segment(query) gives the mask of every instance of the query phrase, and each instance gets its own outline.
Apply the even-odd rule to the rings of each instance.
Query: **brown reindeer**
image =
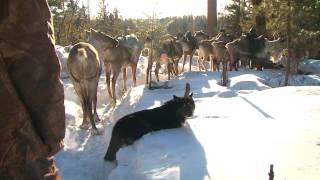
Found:
[[[137,39],[128,41],[126,37],[122,37],[118,39],[113,38],[101,32],[91,29],[89,32],[89,38],[88,42],[94,44],[92,45],[100,49],[100,54],[104,63],[105,67],[106,79],[108,93],[111,100],[114,105],[116,104],[116,98],[115,85],[118,77],[122,69],[123,75],[124,87],[124,91],[126,91],[126,66],[130,65],[132,69],[132,73],[134,85],[136,85],[136,71],[138,59],[141,52],[142,48],[139,44],[134,44],[139,41]],[[105,44],[118,44],[112,48],[105,48]],[[112,74],[112,79],[110,78]],[[137,37],[132,37],[135,38]]]
[[[72,47],[67,62],[67,68],[69,72],[75,90],[80,100],[82,106],[83,116],[83,120],[81,128],[88,128],[89,121],[88,123],[87,116],[91,122],[92,130],[93,134],[98,134],[98,131],[95,125],[95,121],[100,121],[96,110],[97,98],[97,88],[101,71],[101,65],[99,59],[98,54],[95,48],[91,45],[87,43],[81,42]],[[93,109],[91,108],[93,104]]]
[[[197,31],[194,33],[194,37],[196,38],[198,45],[198,58],[197,62],[198,62],[199,71],[203,70],[207,71],[207,69],[204,64],[205,61],[212,61],[213,52],[213,48],[211,44],[211,40],[210,42],[209,39],[210,36],[201,30],[202,31]]]
[[[206,69],[204,62],[207,61],[211,62],[211,70],[213,66],[213,55],[214,57],[213,47],[211,43],[211,41],[207,40],[201,40],[199,44],[198,55],[198,63],[199,71],[203,70],[207,71],[207,67]]]
[[[210,36],[201,30],[202,31],[197,31],[194,33],[194,37],[196,38],[198,43],[199,43],[204,40],[209,40]]]
[[[217,70],[219,70],[219,66],[220,62],[227,61],[229,57],[227,53],[226,55],[226,51],[225,44],[230,41],[230,38],[222,29],[221,32],[216,36],[210,39],[200,41],[199,46],[199,56],[198,60],[199,70],[203,68],[206,70],[204,63],[205,60],[210,61],[211,65],[211,67],[210,67],[212,71]],[[195,37],[198,39],[202,39],[210,37],[204,33],[200,31],[195,33]]]
[[[198,44],[196,39],[189,31],[185,33],[185,35],[181,34],[183,33],[178,33],[177,38],[178,41],[176,41],[182,45],[183,53],[183,63],[182,72],[184,71],[184,67],[186,60],[186,59],[188,55],[190,56],[189,67],[189,71],[191,71],[192,59],[195,52],[198,48]]]
[[[121,36],[117,38],[121,45],[129,50],[130,56],[130,66],[131,66],[133,82],[134,86],[136,86],[136,74],[137,66],[140,56],[141,52],[143,48],[143,44],[141,41],[140,43],[138,39],[134,34],[130,34],[132,35]],[[126,77],[126,69],[124,66],[123,71],[123,76]],[[125,81],[124,83],[124,88],[126,91],[126,82]],[[124,81],[127,79],[125,78],[124,78]]]
[[[172,77],[178,75],[178,64],[179,60],[182,56],[183,52],[181,45],[174,40],[171,40],[164,42],[162,46],[158,51],[157,56],[158,54],[158,58],[156,62],[156,67],[155,72],[157,80],[158,82],[159,80],[159,76],[158,76],[160,65],[160,64],[164,63],[167,65],[168,75],[168,80],[170,80],[170,76],[172,75]]]
[[[217,70],[217,71],[221,70],[219,68],[220,63],[225,63],[229,61],[230,59],[229,55],[225,46],[226,44],[226,42],[220,41],[213,41],[212,43],[214,55],[213,60],[214,58],[212,65],[212,70]]]
[[[168,76],[168,80],[170,80],[170,78],[178,75],[178,63],[183,53],[181,44],[176,41],[176,38],[172,37],[171,38],[173,39],[165,41],[159,48],[159,46],[153,47],[151,46],[152,40],[151,38],[147,38],[145,42],[145,48],[149,49],[149,51],[153,48],[152,54],[153,55],[149,54],[149,59],[147,71],[147,76],[146,83],[150,82],[149,81],[148,75],[149,75],[152,64],[151,59],[156,63],[155,74],[157,81],[159,81],[159,70],[162,64],[164,64],[167,66]]]
[[[226,47],[230,55],[231,60],[230,65],[230,70],[234,69],[237,70],[237,65],[239,60],[242,59],[246,59],[250,58],[256,66],[258,70],[262,70],[262,68],[261,64],[269,62],[270,56],[274,58],[278,58],[280,53],[281,53],[284,48],[285,43],[284,42],[281,38],[275,39],[277,40],[270,41],[262,36],[262,35],[258,37],[254,38],[250,38],[247,34],[240,36],[240,38],[226,44]]]
[[[197,40],[198,44],[199,43],[204,40],[209,40],[210,36],[206,33],[201,30],[202,31],[198,31],[194,32],[194,35],[193,35]]]

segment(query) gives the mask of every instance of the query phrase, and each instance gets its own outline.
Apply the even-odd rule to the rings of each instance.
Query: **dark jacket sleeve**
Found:
[[[54,145],[58,143],[64,138],[65,132],[65,119],[63,86],[59,79],[60,69],[60,65],[54,49],[54,34],[51,15],[46,0],[2,0],[0,8],[0,55],[5,65],[10,81],[11,81],[19,99],[25,108],[30,117],[35,132],[45,145]],[[7,98],[5,94],[1,94],[1,99],[6,99],[7,103],[15,103]],[[15,122],[9,118],[2,118],[8,120],[8,124]],[[3,103],[0,106],[5,106]]]

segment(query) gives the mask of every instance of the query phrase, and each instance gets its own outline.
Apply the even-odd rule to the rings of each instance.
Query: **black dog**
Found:
[[[166,129],[177,128],[182,127],[185,122],[186,118],[192,116],[195,109],[195,104],[192,96],[193,93],[190,94],[190,87],[189,83],[187,83],[184,97],[178,97],[174,95],[172,100],[168,101],[161,106],[153,109],[144,110],[127,115],[120,119],[115,125],[112,132],[112,135],[109,146],[104,159],[110,161],[115,161],[117,151],[124,145],[129,145],[146,134],[153,131],[157,131],[162,129]]]

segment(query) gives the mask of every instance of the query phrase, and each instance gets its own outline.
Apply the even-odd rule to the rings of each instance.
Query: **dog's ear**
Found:
[[[188,83],[186,83],[186,85],[184,97],[188,97],[190,93],[190,84]]]

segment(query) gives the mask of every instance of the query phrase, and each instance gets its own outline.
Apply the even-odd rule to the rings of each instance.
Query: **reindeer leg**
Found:
[[[157,61],[155,70],[155,74],[157,81],[158,83],[159,81],[159,70],[161,66],[159,62],[158,63]]]
[[[262,71],[262,64],[259,62],[257,62],[257,71]]]
[[[202,68],[201,67],[200,61],[202,57],[199,56],[197,60],[198,68],[198,69],[201,73]]]
[[[182,72],[184,72],[184,68],[186,60],[187,55],[185,53],[183,56],[183,63]]]
[[[120,73],[121,69],[118,70],[113,73],[112,82],[112,97],[114,105],[116,105],[116,94],[115,87],[117,79]]]
[[[207,69],[205,65],[205,60],[204,58],[201,62],[201,65],[205,72],[207,72]],[[209,58],[210,60],[210,57],[205,58],[208,59]]]
[[[167,65],[168,76],[168,80],[170,80],[171,68],[171,62],[168,62]]]
[[[110,83],[111,77],[111,73],[110,64],[106,64],[105,67],[106,78],[107,88],[108,93],[110,101],[111,101],[112,97],[111,88],[111,81]]]
[[[122,67],[123,77],[123,92],[122,90],[123,94],[127,91],[126,83],[127,77],[126,71],[126,67],[124,67],[123,69]]]
[[[83,113],[83,119],[82,123],[80,127],[82,129],[88,129],[89,127],[87,119],[87,112],[88,114],[87,107],[87,102],[83,96],[81,102]]]
[[[178,58],[175,62],[174,60],[175,66],[175,75],[176,77],[179,73],[178,64],[179,66],[179,60]]]
[[[97,88],[95,88],[94,93],[93,100],[93,104],[94,118],[95,122],[99,122],[100,121],[99,117],[97,113],[97,108],[96,110],[97,106]],[[98,84],[95,86],[98,87]]]
[[[252,57],[250,57],[249,62],[250,62],[249,65],[250,69],[254,69],[255,63]]]
[[[170,73],[171,71],[171,77],[174,78],[176,76],[175,67],[174,63],[171,63],[171,68]]]
[[[229,67],[229,71],[232,71],[232,67],[234,60],[234,59],[231,55],[230,60]]]
[[[132,73],[133,81],[133,85],[136,86],[136,77],[137,63],[132,63],[134,64],[131,64]]]
[[[96,129],[94,118],[92,112],[92,99],[90,98],[87,102],[86,104],[87,110],[91,124],[92,128],[91,130],[92,134],[97,135],[99,134],[97,128]]]
[[[232,59],[229,65],[229,71],[232,71],[233,62]]]
[[[239,61],[239,59],[235,59],[237,60],[234,62],[234,67],[235,71],[238,71]]]
[[[189,72],[191,72],[191,68],[192,64],[193,52],[190,56],[190,60],[189,63],[190,61],[189,68]]]
[[[146,84],[150,83],[149,82],[149,76],[150,78],[150,82],[151,80],[151,76],[152,64],[152,60],[149,56],[148,61],[148,62],[146,74]]]

